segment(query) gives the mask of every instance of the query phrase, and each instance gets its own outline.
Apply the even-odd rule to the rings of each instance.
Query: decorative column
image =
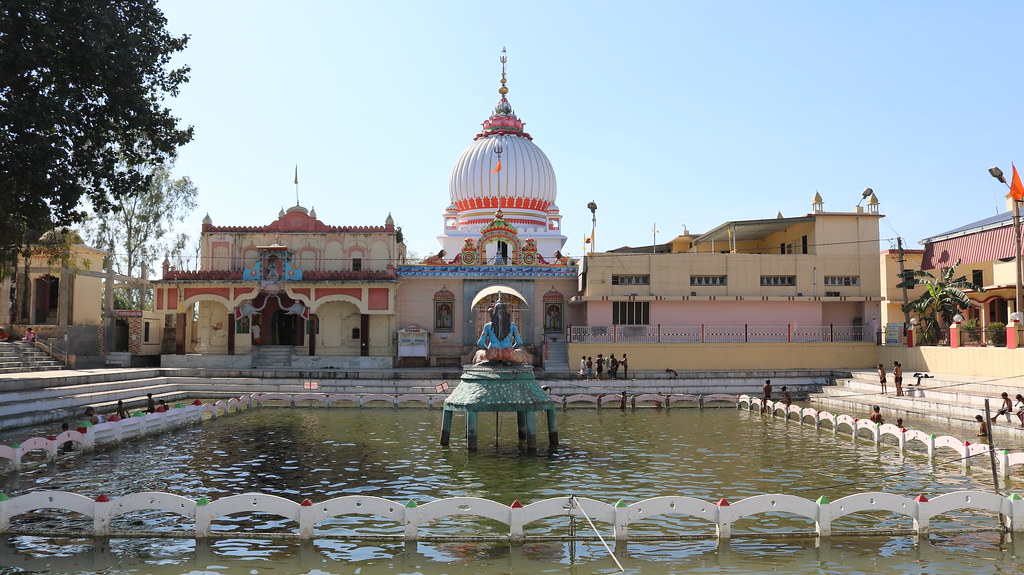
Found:
[[[1022,314],[1021,312],[1014,312],[1009,315],[1009,321],[1006,327],[1006,345],[1007,349],[1017,349],[1020,345],[1020,334]]]
[[[964,318],[961,314],[956,314],[953,318],[953,322],[949,329],[949,347],[954,349],[960,347],[960,325]]]
[[[316,337],[318,329],[318,316],[314,313],[310,313],[309,320],[309,337],[308,356],[316,356]]]
[[[176,315],[175,336],[175,355],[185,355],[186,327],[186,317],[184,313],[179,313]]]

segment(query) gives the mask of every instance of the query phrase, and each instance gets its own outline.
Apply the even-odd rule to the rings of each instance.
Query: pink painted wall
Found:
[[[863,309],[861,303],[845,303],[823,304],[819,302],[764,302],[760,301],[738,302],[651,302],[650,324],[682,326],[693,325],[762,325],[767,326],[791,324],[809,326],[826,325],[831,322],[840,325],[851,325],[852,318],[860,316]],[[587,302],[587,319],[590,325],[612,325],[612,302]]]

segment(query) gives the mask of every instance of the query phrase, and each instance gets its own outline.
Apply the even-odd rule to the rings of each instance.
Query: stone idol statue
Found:
[[[478,340],[478,344],[482,349],[477,351],[474,357],[473,364],[479,364],[489,362],[523,364],[530,363],[531,358],[522,347],[523,343],[518,327],[511,319],[506,303],[502,300],[499,292],[498,300],[492,308],[490,322],[484,325],[482,332]]]

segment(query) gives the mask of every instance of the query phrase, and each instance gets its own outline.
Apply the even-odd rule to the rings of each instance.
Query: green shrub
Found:
[[[976,318],[971,318],[962,322],[960,328],[963,343],[975,343],[980,341],[981,337],[980,321]]]
[[[986,328],[986,334],[990,343],[997,346],[1005,346],[1006,340],[1006,325],[1001,322],[990,322]]]

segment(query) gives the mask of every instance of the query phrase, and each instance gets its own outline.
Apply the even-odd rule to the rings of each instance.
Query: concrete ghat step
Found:
[[[904,392],[906,397],[931,401],[974,406],[981,408],[985,399],[989,399],[990,405],[993,409],[997,409],[1002,402],[998,392],[993,393],[990,386],[977,386],[971,383],[936,382],[938,385],[904,386]],[[823,393],[833,395],[851,395],[855,394],[867,397],[882,397],[879,383],[854,380],[839,380],[838,386]],[[888,395],[895,397],[895,387],[891,384],[887,384]],[[1011,390],[1011,398],[1016,394],[1016,390]],[[931,382],[936,380],[925,380]]]

